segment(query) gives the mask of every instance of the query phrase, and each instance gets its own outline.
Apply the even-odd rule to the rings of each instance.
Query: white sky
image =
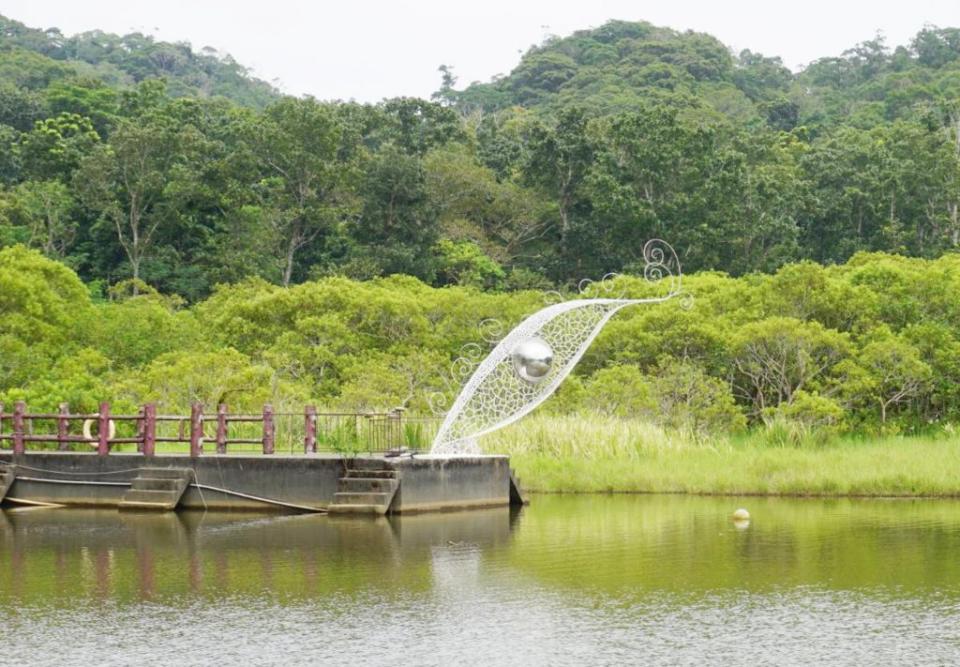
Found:
[[[819,57],[837,54],[881,30],[891,46],[905,44],[925,24],[960,27],[960,0],[904,0],[778,2],[774,0],[633,0],[475,0],[471,3],[454,0],[343,0],[337,1],[275,0],[255,2],[245,0],[0,0],[0,13],[36,28],[57,27],[68,34],[96,29],[118,33],[140,31],[166,41],[188,41],[196,48],[211,46],[233,55],[236,60],[290,94],[311,94],[319,98],[370,101],[401,95],[428,97],[439,85],[438,65],[453,65],[459,86],[508,72],[518,63],[521,52],[550,34],[565,35],[575,30],[599,26],[608,19],[645,20],[658,25],[709,32],[737,51],[744,48],[782,57],[786,65],[794,69]]]

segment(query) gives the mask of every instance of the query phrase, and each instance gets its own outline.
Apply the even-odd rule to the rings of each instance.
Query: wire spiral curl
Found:
[[[452,361],[447,369],[442,369],[438,374],[446,390],[438,390],[430,393],[427,397],[428,406],[432,414],[441,417],[447,413],[451,401],[450,396],[460,390],[464,384],[473,374],[485,357],[485,350],[480,344],[472,342],[462,346],[459,351],[459,355]],[[502,337],[505,327],[501,321],[495,318],[488,318],[481,321],[477,327],[481,340],[491,345],[496,345]]]

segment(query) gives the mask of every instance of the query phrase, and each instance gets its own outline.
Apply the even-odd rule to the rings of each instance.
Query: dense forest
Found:
[[[459,359],[477,359],[493,345],[488,320],[497,320],[504,332],[543,305],[549,296],[539,291],[495,292],[456,286],[436,288],[404,275],[361,281],[330,277],[285,288],[257,278],[219,287],[211,297],[190,307],[147,288],[132,297],[128,283],[105,300],[66,266],[20,245],[0,252],[0,402],[26,401],[31,407],[53,411],[61,400],[82,411],[95,411],[99,400],[110,399],[121,413],[153,400],[169,411],[185,411],[194,400],[211,407],[223,402],[238,410],[258,410],[265,401],[292,412],[313,401],[325,409],[380,410],[401,406],[420,416],[450,404],[468,368]],[[737,278],[707,271],[685,278],[686,289],[696,297],[687,309],[678,300],[624,310],[610,323],[544,410],[635,418],[698,435],[739,430],[751,424],[786,425],[804,432],[912,432],[960,424],[960,254],[929,260],[877,253],[858,253],[847,264],[825,267],[809,261],[788,265],[773,274],[751,274]],[[620,276],[612,286],[616,293],[638,298],[660,293],[662,287],[635,276]],[[609,295],[602,283],[587,287],[587,295]]]
[[[253,407],[262,402],[427,411],[430,395],[452,395],[449,366],[486,316],[512,324],[541,305],[543,290],[565,290],[614,270],[632,295],[650,288],[637,277],[644,240],[661,236],[678,248],[695,302],[690,312],[670,305],[619,315],[556,400],[553,409],[637,415],[695,431],[785,420],[823,429],[913,429],[960,420],[960,74],[960,29],[924,28],[909,45],[890,48],[879,37],[792,74],[777,58],[730,50],[711,36],[619,21],[533,46],[508,76],[459,88],[452,67],[440,66],[441,83],[432,100],[400,98],[369,105],[284,96],[215,50],[96,32],[67,37],[0,17],[0,399],[51,408],[61,401],[89,410],[103,397],[131,406],[150,399],[180,410],[193,400]]]
[[[435,285],[468,284],[493,290],[561,285],[635,267],[644,240],[657,235],[674,243],[687,270],[772,271],[790,261],[842,262],[860,249],[935,258],[960,242],[960,30],[926,28],[908,45],[890,50],[879,37],[793,74],[778,60],[747,51],[735,55],[709,35],[658,28],[645,23],[614,22],[531,48],[507,77],[458,90],[452,68],[441,66],[442,83],[433,100],[393,99],[374,105],[283,97],[226,56],[136,34],[121,37],[97,32],[68,37],[0,20],[0,245],[24,243],[70,265],[87,281],[107,286],[131,278],[192,302],[209,295],[216,284],[255,276],[282,285],[330,275],[364,279],[403,272]]]

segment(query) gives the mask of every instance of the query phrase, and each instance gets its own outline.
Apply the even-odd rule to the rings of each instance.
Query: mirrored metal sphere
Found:
[[[554,355],[553,351],[549,344],[540,338],[532,338],[517,345],[511,353],[512,360],[516,373],[524,380],[530,383],[537,383],[541,381],[548,375],[553,363]]]

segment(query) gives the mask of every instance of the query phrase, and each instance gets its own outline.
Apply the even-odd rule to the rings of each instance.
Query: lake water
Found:
[[[960,660],[960,503],[949,501],[732,499],[673,496],[538,496],[520,513],[500,510],[373,520],[224,514],[141,515],[79,510],[19,510],[0,512],[0,665],[267,665],[334,664],[355,665],[886,664],[957,664]],[[752,511],[750,526],[736,527],[728,516],[739,505]]]

